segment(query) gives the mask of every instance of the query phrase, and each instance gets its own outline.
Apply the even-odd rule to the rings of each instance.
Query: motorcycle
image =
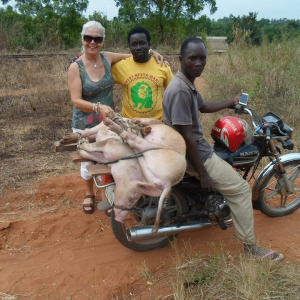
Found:
[[[250,181],[253,177],[255,181],[252,190],[253,208],[258,210],[271,217],[281,217],[292,213],[300,207],[299,185],[300,161],[300,153],[292,153],[281,155],[282,151],[278,144],[284,149],[290,151],[295,147],[292,138],[293,129],[282,121],[280,117],[270,111],[261,118],[253,109],[249,108],[247,103],[236,104],[233,108],[237,114],[248,114],[251,121],[252,127],[243,119],[232,116],[223,117],[217,120],[212,129],[211,134],[214,141],[213,152],[229,163],[244,179]],[[224,230],[233,223],[230,217],[230,209],[225,198],[219,193],[215,191],[207,192],[201,190],[201,184],[197,179],[186,174],[179,184],[173,187],[170,197],[164,201],[159,230],[154,234],[153,226],[157,212],[158,198],[146,196],[139,199],[133,208],[129,211],[128,216],[124,223],[115,222],[114,212],[111,213],[111,224],[113,233],[120,243],[131,250],[140,251],[147,251],[163,247],[172,241],[178,234],[216,225]],[[265,156],[271,161],[256,176],[259,165]],[[99,186],[95,175],[94,179],[97,187],[102,188],[114,184],[114,182]]]

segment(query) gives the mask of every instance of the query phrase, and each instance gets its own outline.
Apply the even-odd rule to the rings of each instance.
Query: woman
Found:
[[[97,125],[107,116],[114,110],[113,91],[114,80],[111,73],[111,65],[132,55],[130,54],[125,54],[108,52],[100,53],[104,40],[105,34],[105,30],[99,22],[93,21],[88,21],[83,27],[81,34],[82,44],[84,49],[84,53],[70,65],[68,76],[68,85],[71,98],[74,108],[73,107],[72,126],[73,132],[79,132],[87,128],[93,127]],[[90,214],[94,212],[94,201],[95,197],[94,192],[93,180],[86,168],[89,163],[81,163],[81,176],[85,182],[86,191],[83,203],[83,212]],[[163,57],[154,51],[153,54],[157,61],[163,61]],[[101,189],[101,199],[105,200],[105,194],[104,189]]]

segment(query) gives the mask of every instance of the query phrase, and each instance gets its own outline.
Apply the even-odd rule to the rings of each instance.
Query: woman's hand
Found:
[[[100,104],[100,105],[97,106],[97,113],[102,115],[104,119],[104,117],[109,117],[111,118],[114,117],[115,113],[113,109],[109,106]]]
[[[160,63],[162,67],[164,63],[165,65],[166,66],[170,66],[170,65],[166,59],[160,54],[157,52],[153,50],[151,50],[152,55],[155,59],[158,64]]]

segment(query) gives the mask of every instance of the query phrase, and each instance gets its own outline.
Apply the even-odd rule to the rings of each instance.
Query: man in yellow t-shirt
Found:
[[[173,75],[170,67],[157,63],[153,56],[150,55],[150,34],[144,27],[134,27],[128,34],[128,43],[132,56],[126,59],[120,61],[112,65],[112,74],[114,78],[114,83],[121,85],[123,89],[122,116],[128,118],[132,118],[136,117],[143,118],[154,118],[162,121],[163,111],[162,105],[163,91],[172,79]],[[98,204],[98,210],[105,210],[109,208],[114,198],[113,186],[105,188],[107,197],[110,201],[103,201]]]
[[[115,84],[119,84],[122,86],[123,90],[122,113],[123,117],[130,118],[136,117],[145,118],[149,118],[150,117],[162,120],[162,105],[163,89],[165,89],[173,77],[172,71],[169,66],[162,66],[149,54],[151,37],[148,31],[142,27],[134,27],[128,34],[128,42],[132,56],[128,58],[118,62],[112,66],[112,72]]]

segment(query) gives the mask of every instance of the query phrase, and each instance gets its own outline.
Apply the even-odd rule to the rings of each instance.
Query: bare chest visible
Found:
[[[104,65],[101,60],[101,64],[98,64],[95,68],[95,64],[89,63],[86,66],[85,64],[86,71],[91,81],[97,82],[101,80],[104,77],[105,73],[105,69]]]

